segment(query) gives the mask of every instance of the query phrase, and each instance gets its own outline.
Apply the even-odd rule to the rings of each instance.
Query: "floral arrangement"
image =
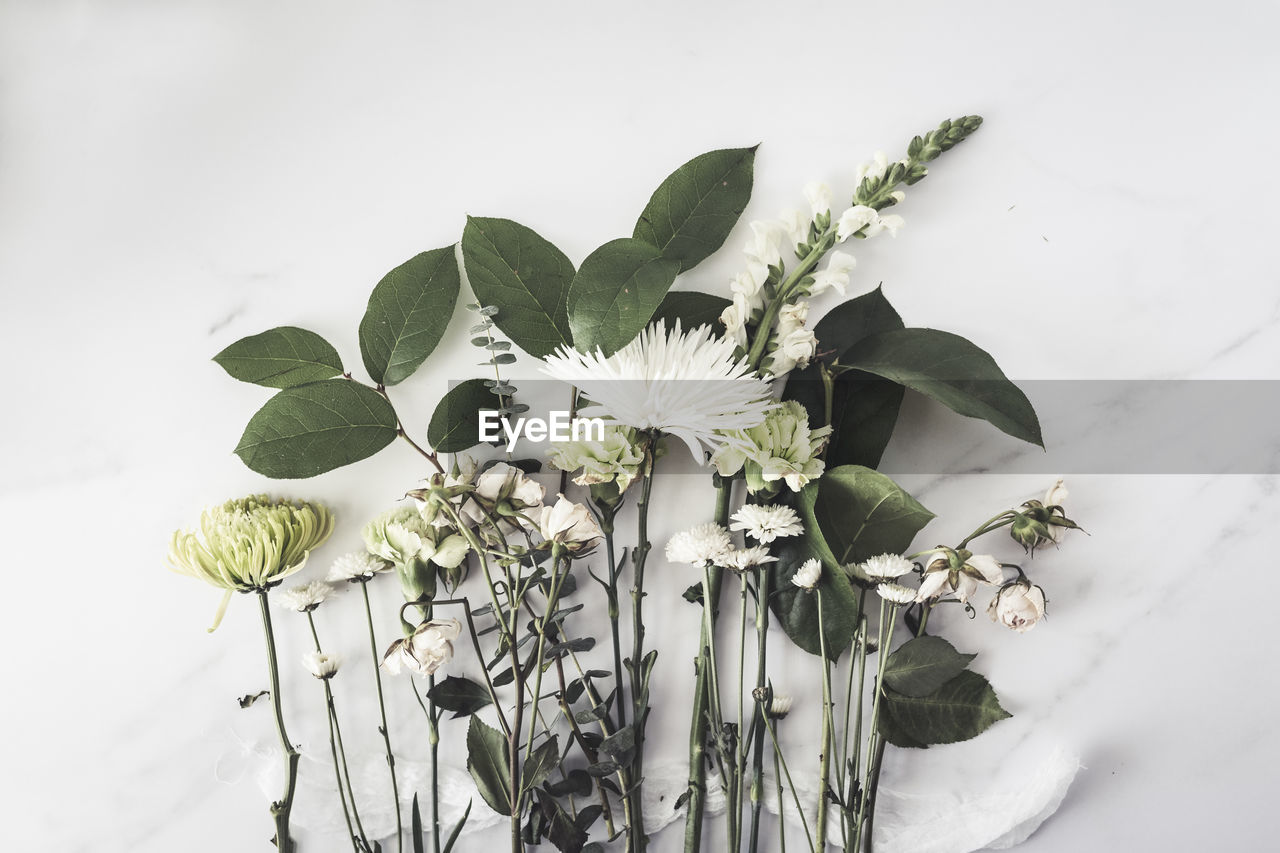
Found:
[[[810,300],[830,291],[846,296],[856,261],[847,247],[903,227],[895,209],[936,158],[976,132],[982,119],[967,115],[912,139],[902,160],[879,156],[859,169],[849,205],[834,207],[829,187],[806,186],[808,208],[752,224],[744,264],[725,297],[672,286],[724,244],[751,196],[755,148],[717,150],[693,158],[660,183],[629,236],[607,242],[577,265],[527,226],[501,218],[468,218],[459,245],[425,251],[392,270],[374,287],[358,332],[366,383],[345,369],[334,347],[314,332],[286,325],[237,341],[214,358],[233,378],[278,390],[250,420],[235,451],[250,469],[277,480],[306,478],[368,458],[400,438],[419,454],[425,467],[419,481],[388,484],[388,500],[405,499],[363,526],[364,551],[332,559],[326,578],[277,590],[331,536],[336,520],[324,506],[258,495],[207,509],[197,530],[173,535],[170,566],[223,590],[214,628],[236,591],[257,596],[263,624],[274,718],[286,767],[284,790],[270,808],[281,853],[297,849],[289,828],[300,756],[287,731],[269,597],[305,616],[313,647],[301,664],[323,684],[336,798],[355,852],[453,850],[472,809],[454,827],[441,826],[438,775],[403,815],[382,680],[410,679],[423,713],[435,772],[441,735],[466,739],[468,770],[485,805],[509,820],[511,850],[545,842],[562,851],[646,850],[644,786],[652,678],[685,672],[645,643],[645,603],[676,607],[679,589],[645,583],[653,548],[648,525],[658,467],[695,462],[715,484],[714,506],[680,508],[700,521],[662,544],[666,561],[693,567],[683,597],[700,625],[690,726],[684,850],[700,851],[712,785],[723,794],[729,850],[785,849],[788,833],[765,840],[760,812],[767,792],[794,805],[811,852],[837,840],[847,852],[869,849],[884,751],[971,739],[1007,715],[970,655],[928,630],[931,611],[951,603],[972,613],[979,590],[991,589],[987,614],[1016,633],[1032,629],[1045,615],[1046,596],[1021,567],[972,547],[1002,531],[1029,555],[1078,526],[1064,512],[1064,485],[988,519],[960,542],[910,551],[933,514],[877,468],[909,388],[1025,441],[1041,444],[1040,426],[1030,402],[981,348],[948,332],[906,326],[879,287],[842,302],[810,325]],[[342,662],[324,649],[313,614],[342,588],[359,587],[398,830],[392,842],[369,837],[350,777],[333,684]],[[428,360],[451,321],[465,279],[475,296],[469,333],[486,373],[457,383],[443,396],[422,437],[400,420],[390,392]],[[810,768],[786,759],[777,731],[803,711],[773,688],[765,640],[774,625],[813,658],[822,686],[822,708],[802,710],[820,724],[820,762]],[[528,404],[507,372],[517,348],[539,362],[541,373],[564,384],[574,431],[528,459],[516,456],[516,435],[536,440]],[[395,620],[374,613],[368,587],[386,574],[398,578],[404,601]],[[817,808],[803,802],[795,777],[817,774]],[[480,680],[448,672],[460,655],[472,656]],[[595,649],[600,612],[608,613],[608,648]],[[558,494],[547,491],[544,465],[558,473]],[[618,529],[624,507],[635,518],[633,534]]]

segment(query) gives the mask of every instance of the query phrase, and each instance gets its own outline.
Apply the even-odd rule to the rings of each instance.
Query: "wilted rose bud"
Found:
[[[404,669],[424,675],[432,675],[453,656],[453,642],[460,635],[461,625],[455,618],[428,621],[422,624],[407,638],[394,642],[388,649],[381,664],[390,674],[397,675]]]
[[[1047,543],[1061,543],[1067,529],[1078,529],[1078,524],[1066,517],[1063,504],[1069,494],[1060,478],[1046,493],[1043,500],[1033,500],[1025,502],[1020,510],[1014,510],[1015,519],[1010,526],[1010,536],[1030,552]]]
[[[1046,599],[1042,588],[1024,579],[1018,579],[1002,586],[991,600],[987,612],[991,619],[1019,633],[1026,632],[1035,626],[1045,614]]]
[[[1003,578],[1002,564],[991,555],[976,555],[964,549],[956,550],[943,547],[936,550],[925,556],[925,572],[915,600],[921,602],[931,598],[938,598],[952,591],[960,602],[967,603],[980,584],[998,584]]]

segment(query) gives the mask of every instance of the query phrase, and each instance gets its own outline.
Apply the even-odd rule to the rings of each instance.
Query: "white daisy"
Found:
[[[790,713],[794,703],[794,698],[788,695],[775,694],[771,700],[770,706],[768,711],[770,717],[779,719],[784,718]]]
[[[600,349],[588,355],[563,346],[544,361],[543,373],[577,387],[593,404],[578,412],[583,417],[600,417],[641,430],[656,430],[676,436],[686,443],[697,462],[703,461],[703,443],[713,448],[725,440],[716,432],[749,428],[761,422],[772,405],[770,386],[749,369],[746,360],[735,358],[735,341],[717,336],[708,325],[683,333],[678,321],[670,332],[661,319],[620,350],[607,358]]]
[[[729,532],[723,527],[714,523],[705,523],[674,535],[668,542],[665,549],[667,560],[674,563],[685,563],[699,567],[703,567],[718,560],[732,548]]]
[[[341,664],[341,657],[318,651],[310,651],[303,655],[302,662],[305,669],[316,678],[324,680],[332,678],[338,670]]]
[[[734,520],[729,529],[743,532],[765,545],[779,538],[800,535],[804,529],[797,514],[789,507],[778,505],[769,505],[765,506],[746,504],[730,517]]]
[[[901,555],[883,554],[871,558],[860,564],[859,568],[870,578],[878,580],[895,580],[913,570],[914,564]]]
[[[880,597],[896,605],[904,605],[913,602],[916,597],[916,590],[896,583],[881,583],[877,585],[876,590]]]
[[[792,577],[791,582],[800,589],[811,590],[816,586],[822,575],[822,562],[818,559],[814,558],[805,561]]]
[[[293,586],[277,593],[277,600],[281,605],[299,612],[308,612],[316,608],[337,591],[333,585],[323,580],[316,580],[308,583]]]
[[[331,582],[369,580],[377,574],[390,569],[393,565],[365,552],[351,552],[337,558],[331,566],[327,579]]]
[[[731,550],[719,556],[715,561],[717,566],[736,572],[740,572],[750,568],[777,561],[778,558],[770,554],[768,548],[761,546],[754,546],[749,548]]]

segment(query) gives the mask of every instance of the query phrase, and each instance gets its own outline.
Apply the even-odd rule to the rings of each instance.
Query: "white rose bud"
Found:
[[[1031,629],[1044,617],[1046,601],[1042,588],[1025,580],[1017,580],[1001,587],[991,601],[987,611],[991,619],[1019,633],[1023,633]]]
[[[419,626],[410,637],[395,642],[388,649],[381,664],[390,674],[397,675],[404,669],[423,675],[431,675],[452,658],[454,650],[453,643],[460,634],[461,624],[454,618],[427,621]]]
[[[553,506],[543,506],[539,519],[539,531],[545,540],[563,545],[570,550],[576,550],[597,539],[603,535],[595,520],[584,505],[569,500],[560,494],[557,503]]]

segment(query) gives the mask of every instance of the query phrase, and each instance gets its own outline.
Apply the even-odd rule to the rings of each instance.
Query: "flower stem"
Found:
[[[818,627],[822,672],[823,714],[817,811],[815,830],[815,839],[821,849],[825,849],[831,747],[833,723],[832,718],[830,664],[827,649],[822,611],[822,600],[821,589],[817,588],[815,592],[817,597]]]
[[[339,757],[338,742],[340,735],[337,725],[336,708],[330,684],[328,679],[321,679],[324,688],[329,728],[329,737],[337,787],[349,835],[356,853],[360,853],[361,847],[359,842],[363,842],[365,849],[369,847],[362,827],[360,827],[358,839],[352,823],[352,811],[354,807],[354,792],[350,791],[349,776],[345,789],[342,774],[346,767],[345,752]],[[322,649],[312,610],[305,611],[316,652],[321,653]],[[351,808],[348,807],[348,793],[351,798]]]
[[[808,841],[811,853],[816,853],[814,838],[810,832],[805,813],[778,740],[773,723],[766,717],[765,724],[774,747],[775,757],[780,764],[788,785],[792,793],[794,802]],[[780,800],[779,805],[779,819],[783,821],[782,804]]]
[[[644,735],[648,714],[648,666],[645,662],[643,608],[645,566],[651,546],[648,537],[648,521],[655,457],[655,446],[659,436],[652,432],[645,443],[643,472],[640,496],[637,505],[637,543],[633,552],[632,626],[633,644],[631,663],[631,683],[632,717],[635,736],[636,750],[632,766],[632,788],[626,795],[631,801],[631,824],[628,828],[628,851],[639,853],[647,848],[647,837],[644,830],[642,790],[643,780]]]
[[[752,813],[749,840],[749,850],[753,853],[758,849],[760,820],[763,803],[763,762],[764,718],[769,709],[765,703],[770,699],[766,677],[767,634],[769,625],[768,604],[768,590],[769,578],[766,566],[757,566],[755,570],[756,592],[756,625],[757,648],[756,689],[766,699],[757,699],[751,730],[752,746],[752,770],[751,793]]]
[[[707,570],[709,575],[704,584],[703,608],[704,615],[695,667],[696,677],[691,718],[688,798],[685,832],[684,853],[697,853],[701,848],[702,825],[706,799],[705,780],[706,769],[705,756],[707,736],[710,676],[706,650],[710,647],[716,618],[722,575],[721,568],[713,567]],[[728,522],[732,498],[731,481],[722,481],[717,487],[715,522],[723,526]]]
[[[897,608],[895,604],[882,599],[881,604],[877,654],[877,674],[874,686],[874,694],[868,744],[868,761],[861,791],[853,850],[858,851],[863,837],[867,839],[867,848],[871,847],[870,833],[873,827],[873,816],[881,762],[885,746],[885,742],[878,729],[884,678]]]
[[[286,757],[286,775],[284,792],[280,800],[273,802],[270,809],[276,828],[275,843],[280,853],[293,853],[295,846],[289,830],[289,823],[297,779],[299,755],[289,739],[285,726],[281,704],[278,664],[267,591],[263,589],[258,592],[267,652],[271,692],[271,698],[279,740]]]
[[[396,817],[397,850],[403,852],[403,833],[394,755],[390,740],[376,639],[367,581],[362,581],[360,584],[363,596],[369,632],[372,665],[374,670],[381,721],[380,731],[383,736],[387,762],[391,779],[394,812]]]

